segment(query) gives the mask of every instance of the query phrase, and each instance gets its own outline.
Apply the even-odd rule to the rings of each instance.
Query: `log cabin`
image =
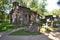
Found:
[[[39,19],[40,21],[41,16],[38,14],[36,13],[38,12],[33,11],[29,8],[21,6],[20,7],[18,2],[13,2],[13,7],[11,11],[10,12],[10,22],[14,25],[27,25],[28,23],[28,25],[32,23],[38,23]]]

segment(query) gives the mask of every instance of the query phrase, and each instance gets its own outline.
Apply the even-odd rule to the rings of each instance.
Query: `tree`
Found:
[[[2,22],[3,21],[5,17],[4,12],[0,10],[0,22]]]
[[[59,10],[60,9],[56,9],[52,10],[52,15],[60,15]]]
[[[46,4],[47,6],[46,1],[48,0],[32,0],[31,5],[30,3],[30,8],[35,11],[37,11],[38,14],[43,15],[45,14],[43,13],[48,11],[45,9]],[[40,1],[40,2],[39,3],[39,1]]]
[[[6,8],[8,4],[7,5],[8,1],[6,0],[0,0],[0,10],[5,10],[5,8]]]
[[[60,0],[58,0],[57,4],[60,6]]]

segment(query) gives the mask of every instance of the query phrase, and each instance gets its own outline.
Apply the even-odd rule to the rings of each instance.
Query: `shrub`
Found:
[[[1,24],[0,22],[0,32],[3,31],[10,30],[8,29],[13,29],[14,28],[10,23],[6,22],[2,22]]]
[[[60,24],[60,19],[56,20],[58,21],[54,21],[55,23]]]

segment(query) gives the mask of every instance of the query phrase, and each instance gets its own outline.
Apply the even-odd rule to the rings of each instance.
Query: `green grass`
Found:
[[[9,35],[38,35],[42,33],[34,32],[29,32],[25,30],[21,30],[14,32]]]

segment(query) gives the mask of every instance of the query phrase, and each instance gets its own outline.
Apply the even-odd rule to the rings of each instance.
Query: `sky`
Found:
[[[46,8],[48,11],[52,11],[54,9],[60,9],[60,8],[57,4],[58,0],[47,0],[47,4]]]

